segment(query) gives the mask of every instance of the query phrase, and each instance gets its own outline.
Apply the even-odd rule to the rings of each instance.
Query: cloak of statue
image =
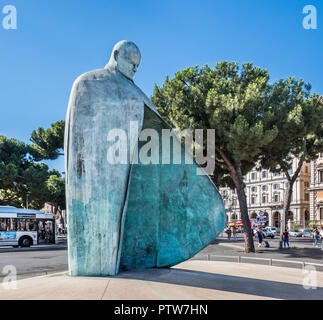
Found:
[[[161,157],[158,164],[133,163],[132,159],[135,153],[144,143],[138,140],[140,133],[146,128],[154,129],[161,135],[162,129],[170,129],[169,125],[163,120],[150,100],[134,83],[132,79],[140,63],[141,56],[138,48],[133,42],[121,41],[114,47],[110,61],[104,69],[92,71],[81,75],[75,82],[72,89],[66,121],[65,143],[66,161],[66,190],[68,221],[68,237],[69,269],[71,276],[99,276],[116,275],[120,270],[140,268],[169,267],[189,259],[209,244],[222,231],[226,224],[226,215],[222,199],[215,186],[208,176],[196,174],[198,166],[193,160],[191,164],[186,164],[184,160],[188,155],[180,141],[176,139],[172,142],[180,144],[180,152],[183,156],[182,164],[161,164]],[[112,145],[108,140],[109,134],[116,129],[122,129],[127,135],[130,147],[127,152],[128,164],[114,164],[107,160],[108,147]],[[138,132],[135,136],[129,132],[131,123],[138,123]],[[162,153],[161,143],[151,148],[157,148],[156,152]],[[130,143],[129,139],[134,139],[137,143]],[[173,153],[172,144],[169,151]]]

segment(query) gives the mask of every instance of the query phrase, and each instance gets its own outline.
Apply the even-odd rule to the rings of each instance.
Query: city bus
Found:
[[[34,245],[56,243],[56,237],[55,214],[47,214],[43,212],[34,210],[22,209],[5,206],[0,206],[0,246],[27,247]]]

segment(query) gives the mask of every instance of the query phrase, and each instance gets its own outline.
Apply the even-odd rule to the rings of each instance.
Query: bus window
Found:
[[[13,231],[11,232],[17,231],[17,219],[15,218],[11,218],[10,221],[10,225],[9,229],[11,229],[8,231]]]
[[[9,220],[11,219],[5,218],[0,218],[0,231],[4,232],[9,231],[9,225],[10,221]]]
[[[37,231],[37,224],[36,219],[26,219],[26,231]]]
[[[26,219],[17,219],[17,231],[26,231]]]

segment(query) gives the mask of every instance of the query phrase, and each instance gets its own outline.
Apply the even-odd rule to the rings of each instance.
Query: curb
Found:
[[[45,276],[50,275],[52,275],[64,273],[69,271],[65,269],[63,270],[49,270],[34,272],[28,272],[24,273],[16,274],[17,278],[27,276],[27,278],[36,278]],[[4,278],[8,275],[4,274],[0,274],[0,279]],[[21,279],[16,279],[19,280],[23,280]]]
[[[321,269],[317,271],[323,271],[323,262],[322,264],[314,262],[304,261],[300,261],[281,259],[269,258],[249,257],[237,255],[233,256],[217,255],[208,254],[206,255],[198,255],[191,259],[193,260],[208,261],[222,261],[238,263],[247,263],[260,264],[277,267],[283,267],[282,264],[289,265],[288,267],[291,268],[304,269],[308,266],[313,266]],[[243,260],[249,260],[245,262]],[[257,262],[250,262],[255,261]]]

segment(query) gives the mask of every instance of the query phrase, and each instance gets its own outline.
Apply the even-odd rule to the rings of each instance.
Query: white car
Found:
[[[289,231],[289,235],[295,237],[302,237],[303,233],[300,231],[296,229],[293,229]]]
[[[276,227],[268,227],[264,228],[271,232],[275,234],[277,229]]]
[[[313,233],[311,229],[305,229],[303,232],[302,237],[312,238],[313,237]]]
[[[264,238],[269,238],[274,239],[275,236],[273,232],[266,228],[265,228],[263,229],[262,229],[264,236]]]

